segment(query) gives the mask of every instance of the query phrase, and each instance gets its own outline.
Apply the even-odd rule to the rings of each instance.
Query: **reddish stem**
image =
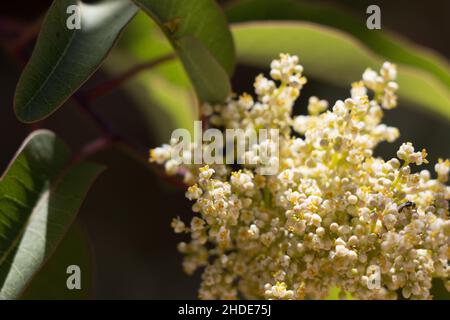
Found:
[[[25,28],[23,32],[11,43],[10,47],[12,51],[19,54],[28,43],[36,38],[40,31],[43,20],[43,17],[41,17],[35,21]]]
[[[181,175],[174,176],[170,176],[165,173],[164,168],[160,165],[154,163],[150,163],[147,158],[144,158],[141,153],[137,152],[137,149],[128,143],[121,140],[117,140],[117,146],[124,152],[143,165],[158,177],[162,180],[176,188],[180,189],[184,191],[187,187],[187,185],[183,183]]]
[[[171,60],[175,58],[175,54],[168,54],[157,59],[144,63],[137,65],[115,78],[107,81],[91,89],[85,93],[86,98],[90,101],[107,94],[120,85],[140,72],[145,70],[150,69],[164,62]]]
[[[102,118],[92,107],[90,103],[86,97],[81,92],[77,92],[72,96],[72,100],[78,104],[80,110],[84,111],[87,116],[94,121],[97,127],[102,131],[104,135],[115,136],[117,135],[111,125]]]
[[[41,25],[43,20],[43,16],[34,22],[23,26],[24,22],[20,23],[16,21],[10,19],[4,18],[0,19],[0,35],[3,39],[3,45],[6,51],[10,53],[14,57],[18,60],[21,66],[24,67],[26,63],[26,58],[24,52],[25,48],[29,42],[35,39],[40,30]]]
[[[20,37],[20,33],[24,32],[24,23],[8,18],[4,17],[0,17],[0,35],[2,38],[2,40],[7,40],[11,38],[15,38]]]
[[[72,163],[80,161],[108,147],[113,144],[121,146],[123,150],[145,165],[150,167],[155,174],[163,180],[175,187],[185,190],[186,185],[176,177],[166,175],[160,166],[155,166],[148,162],[148,148],[140,144],[113,130],[111,126],[98,115],[82,94],[78,93],[72,97],[79,105],[82,110],[85,111],[89,118],[93,120],[96,124],[103,132],[104,135],[91,143],[87,144],[80,152],[76,154]]]
[[[97,153],[111,146],[114,142],[114,138],[110,136],[105,135],[98,138],[88,143],[84,146],[81,149],[77,154],[75,154],[71,161],[72,164],[80,162]]]

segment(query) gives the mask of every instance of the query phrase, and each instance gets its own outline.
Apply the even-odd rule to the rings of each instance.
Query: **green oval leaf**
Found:
[[[15,98],[15,111],[18,118],[24,122],[33,122],[45,118],[57,109],[96,71],[115,43],[120,33],[137,11],[136,5],[127,0],[102,0],[93,4],[85,3],[79,0],[58,0],[53,3],[48,12],[37,41],[33,54],[22,75],[17,86]],[[71,16],[67,12],[67,8],[72,5],[78,5],[81,19],[81,29],[68,30],[67,19]]]
[[[30,135],[19,150],[0,182],[0,249],[0,299],[13,299],[18,297],[41,266],[52,254],[74,218],[90,185],[102,169],[100,166],[84,162],[68,168],[70,153],[67,147],[52,132],[41,130]]]
[[[213,0],[186,0],[182,1],[176,0],[132,0],[157,22],[168,38],[182,61],[200,99],[210,102],[223,102],[231,91],[229,77],[234,70],[235,56],[233,40],[224,15]]]
[[[351,83],[360,79],[363,71],[368,67],[379,69],[384,59],[370,51],[363,44],[353,37],[338,30],[308,22],[286,22],[272,21],[270,22],[257,22],[237,24],[232,24],[232,30],[236,44],[238,60],[243,63],[265,67],[281,52],[285,52],[299,56],[301,63],[305,68],[305,75],[345,87],[350,87]],[[400,98],[433,111],[450,119],[450,93],[446,86],[435,77],[420,69],[398,63],[398,81],[400,88],[398,92]]]
[[[234,2],[226,11],[228,19],[231,23],[248,21],[277,20],[296,20],[307,21],[338,29],[347,32],[359,40],[371,50],[375,53],[393,62],[400,63],[412,66],[427,72],[438,78],[448,89],[450,86],[450,67],[445,58],[427,48],[421,47],[410,42],[398,35],[384,28],[378,31],[370,30],[366,27],[366,20],[348,13],[331,5],[320,3],[308,3],[291,0],[243,0]]]

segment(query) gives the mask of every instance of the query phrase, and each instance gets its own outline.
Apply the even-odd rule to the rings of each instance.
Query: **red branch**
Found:
[[[126,81],[140,72],[145,70],[150,69],[164,62],[171,60],[175,58],[175,54],[169,54],[151,61],[137,65],[117,77],[95,87],[86,92],[85,95],[88,100],[93,100],[110,92],[119,86]]]
[[[88,143],[84,146],[81,149],[77,154],[75,154],[71,161],[72,164],[80,162],[101,151],[109,147],[114,143],[114,139],[111,137],[106,135],[98,138]]]
[[[25,29],[20,35],[20,36],[13,41],[11,45],[11,49],[15,52],[21,52],[21,51],[28,43],[36,38],[39,33],[43,21],[43,17],[41,17],[27,27]]]

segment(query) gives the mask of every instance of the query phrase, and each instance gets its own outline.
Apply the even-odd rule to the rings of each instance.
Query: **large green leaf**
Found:
[[[70,155],[68,148],[52,132],[41,130],[30,135],[24,143],[4,175],[0,183],[0,299],[14,299],[24,290],[33,276],[53,252],[74,218],[89,187],[102,168],[91,163],[83,162],[72,166],[68,166]]]
[[[237,57],[240,62],[258,66],[268,66],[271,60],[277,57],[280,52],[285,52],[298,55],[305,68],[306,75],[341,86],[349,87],[351,82],[360,79],[363,71],[368,67],[379,69],[384,59],[373,53],[358,40],[346,33],[328,27],[306,22],[286,22],[272,21],[270,22],[257,22],[232,24],[232,28],[237,50]],[[398,72],[399,94],[400,98],[433,111],[450,119],[450,94],[448,88],[438,79],[426,71],[406,65],[398,64]]]
[[[321,3],[311,3],[292,0],[241,0],[233,3],[226,11],[228,20],[233,23],[235,22],[273,20],[297,20],[313,22],[326,26],[332,27],[350,34],[359,40],[375,53],[390,61],[413,66],[428,72],[440,79],[449,89],[450,85],[450,67],[445,58],[430,50],[413,44],[383,27],[383,30],[369,30],[366,26],[366,21],[359,16],[355,16],[333,6]]]
[[[62,105],[98,68],[113,46],[122,30],[139,9],[129,0],[104,0],[98,1],[93,4],[83,2],[79,0],[56,0],[49,9],[32,56],[21,77],[18,84],[15,97],[15,112],[20,120],[26,122],[34,122],[46,117]],[[81,29],[68,30],[66,23],[68,18],[67,9],[71,5],[79,5],[81,17]]]
[[[83,231],[79,225],[75,222],[64,237],[55,252],[42,268],[33,278],[31,282],[20,299],[29,300],[62,300],[88,299],[92,297],[94,264],[92,252],[89,246],[87,235]],[[72,290],[67,289],[67,280],[69,276],[67,269],[70,265],[75,265],[79,267],[81,271],[81,288]]]
[[[199,96],[203,101],[214,102],[222,102],[231,91],[229,77],[233,71],[235,60],[234,44],[225,17],[213,0],[186,0],[182,1],[176,0],[133,0],[138,5],[157,22],[170,41],[181,60]]]

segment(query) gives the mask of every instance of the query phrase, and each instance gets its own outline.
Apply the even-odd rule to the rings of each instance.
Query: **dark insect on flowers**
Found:
[[[416,208],[416,204],[415,203],[411,201],[408,201],[402,204],[398,207],[398,212],[402,212],[403,209],[408,208],[412,208],[412,209]]]

